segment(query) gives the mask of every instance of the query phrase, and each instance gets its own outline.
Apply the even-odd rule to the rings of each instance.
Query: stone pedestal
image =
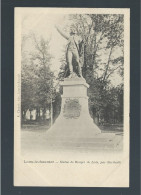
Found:
[[[57,146],[74,147],[92,148],[99,147],[113,147],[115,143],[116,142],[112,142],[115,135],[113,134],[101,133],[101,131],[96,124],[94,124],[93,120],[90,116],[88,106],[88,101],[87,90],[89,86],[83,78],[77,78],[67,78],[62,82],[63,90],[61,109],[61,112],[59,116],[52,127],[47,131],[47,140],[51,147],[53,146]]]
[[[101,133],[100,129],[94,124],[92,119],[90,116],[88,107],[88,103],[87,88],[89,87],[85,80],[86,79],[78,78],[67,78],[62,82],[63,90],[62,101],[61,108],[61,112],[58,118],[52,128],[49,129],[50,134],[51,134],[55,137],[59,137],[63,138],[67,137],[72,138],[83,138],[90,137],[90,138],[96,135]]]

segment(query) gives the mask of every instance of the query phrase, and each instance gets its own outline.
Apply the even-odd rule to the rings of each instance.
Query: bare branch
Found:
[[[106,79],[108,79],[110,75],[114,73],[114,71],[118,69],[119,68],[121,67],[119,66],[117,67],[110,72],[106,77]]]
[[[110,51],[108,61],[104,75],[103,80],[104,81],[105,81],[107,74],[109,66],[111,56],[113,48],[112,46],[110,49]]]

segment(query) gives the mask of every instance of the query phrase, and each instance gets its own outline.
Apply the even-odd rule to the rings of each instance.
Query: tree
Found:
[[[23,36],[22,39],[21,52],[22,56],[21,67],[21,103],[22,117],[23,121],[25,118],[26,112],[29,108],[31,111],[34,106],[33,99],[35,92],[35,85],[34,81],[36,78],[34,74],[33,67],[28,57],[28,55],[26,51],[24,49],[25,44],[27,40],[29,40],[30,37],[28,36]]]
[[[75,28],[77,32],[82,38],[86,44],[85,45],[85,50],[84,71],[84,75],[86,78],[90,76],[89,73],[89,69],[93,77],[98,78],[99,78],[104,80],[109,78],[114,71],[115,71],[122,66],[123,66],[123,24],[124,20],[123,15],[109,14],[103,15],[105,14],[95,14],[79,15],[75,14],[77,15],[70,15],[70,20],[73,20],[72,24],[73,28]],[[117,48],[121,50],[122,52],[120,52],[118,56],[113,55],[117,49]],[[103,57],[105,51],[106,53],[109,57],[103,61]],[[118,62],[122,62],[119,65]]]
[[[84,52],[84,56],[83,75],[90,86],[88,91],[89,97],[89,104],[90,112],[93,118],[98,117],[98,118],[102,117],[106,118],[105,113],[107,109],[111,110],[116,107],[115,105],[119,106],[118,101],[120,100],[110,99],[110,93],[114,96],[114,92],[112,90],[119,94],[119,91],[114,89],[112,85],[111,77],[114,73],[119,74],[123,79],[124,49],[123,33],[124,31],[124,19],[123,15],[109,14],[84,14],[82,15],[78,14],[68,16],[71,22],[71,27],[75,28],[78,34],[81,36],[85,43]],[[61,76],[63,76],[63,73],[65,61],[62,59]],[[112,102],[113,107],[110,106],[109,101]]]
[[[31,37],[33,42],[32,43],[33,49],[34,47],[34,51],[30,53],[31,54],[27,56],[27,62],[23,57],[22,66],[22,110],[32,109],[36,109],[37,117],[37,119],[40,119],[40,111],[42,110],[43,114],[43,118],[45,118],[46,109],[49,108],[50,110],[50,106],[51,100],[55,98],[55,90],[53,84],[54,77],[54,73],[50,70],[52,56],[50,55],[49,50],[49,40],[46,40],[41,37],[40,39],[37,39],[34,33]]]

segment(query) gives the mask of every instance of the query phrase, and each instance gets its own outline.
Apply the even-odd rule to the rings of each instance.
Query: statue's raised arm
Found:
[[[70,37],[59,28],[59,27],[55,25],[55,27],[57,30],[64,38],[68,40],[69,38]]]
[[[83,77],[82,74],[82,67],[81,65],[83,64],[82,55],[83,46],[82,42],[83,42],[81,38],[78,35],[76,29],[72,27],[71,26],[69,35],[66,35],[59,27],[55,25],[55,26],[57,30],[64,38],[68,40],[67,48],[66,53],[66,58],[67,64],[69,68],[69,78],[72,78],[76,76]]]

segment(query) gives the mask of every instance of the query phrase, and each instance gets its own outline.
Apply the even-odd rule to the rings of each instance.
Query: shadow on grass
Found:
[[[23,123],[22,122],[21,129],[24,130],[38,130],[36,131],[44,130],[48,130],[50,127],[50,121],[27,121]],[[105,125],[101,125],[97,126],[103,131],[101,132],[123,132],[123,124],[107,124]]]
[[[110,131],[123,132],[123,125],[121,124],[110,124],[106,125],[100,125],[99,128],[103,131]]]

